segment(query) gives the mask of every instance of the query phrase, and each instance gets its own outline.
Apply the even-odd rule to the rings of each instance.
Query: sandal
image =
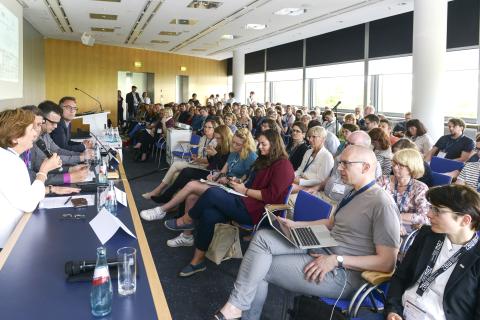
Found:
[[[241,320],[241,316],[240,318],[233,318],[229,319],[225,318],[225,317],[221,311],[218,311],[214,316],[212,320]]]

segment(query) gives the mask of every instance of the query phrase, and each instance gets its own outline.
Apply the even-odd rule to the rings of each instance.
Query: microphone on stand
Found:
[[[100,111],[102,112],[104,111],[102,105],[100,101],[89,94],[81,89],[80,89],[76,87],[74,89],[77,91],[79,91],[86,95],[97,102],[99,105]]]
[[[47,158],[51,158],[53,155],[49,149],[47,147],[44,141],[40,139],[39,138],[36,142],[36,146],[44,153]],[[63,168],[61,167],[57,169],[59,170],[57,171],[62,172],[63,170]]]

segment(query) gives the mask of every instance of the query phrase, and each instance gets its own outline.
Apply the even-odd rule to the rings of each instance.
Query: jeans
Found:
[[[232,220],[242,224],[252,224],[252,220],[240,196],[233,195],[217,187],[212,187],[207,190],[198,200],[194,206],[189,212],[190,217],[199,221],[196,230],[195,245],[198,250],[207,251],[214,234],[215,223],[225,223]]]
[[[243,311],[242,319],[260,319],[262,309],[268,293],[268,284],[271,283],[293,292],[337,299],[345,284],[345,288],[341,298],[349,297],[363,282],[360,271],[338,269],[334,272],[329,272],[321,283],[305,281],[303,269],[306,265],[315,259],[308,255],[306,250],[299,249],[295,247],[273,230],[263,229],[256,232],[244,257],[233,289],[228,302]],[[320,250],[327,254],[326,250]]]

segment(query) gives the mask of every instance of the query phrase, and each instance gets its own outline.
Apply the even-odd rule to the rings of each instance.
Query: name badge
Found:
[[[404,311],[403,316],[405,320],[425,320],[426,318],[426,312],[423,310],[410,300],[407,300],[404,307]]]
[[[162,133],[162,129],[158,128],[160,129],[157,129],[157,133],[160,134]]]
[[[337,183],[334,183],[332,190],[332,192],[340,194],[344,194],[345,193],[345,189],[346,189],[345,185]]]
[[[446,152],[440,151],[439,153],[438,151],[437,157],[441,158],[445,158],[446,154]]]

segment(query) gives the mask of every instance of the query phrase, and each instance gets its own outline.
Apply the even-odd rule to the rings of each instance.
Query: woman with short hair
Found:
[[[479,293],[480,273],[480,246],[477,233],[480,223],[480,196],[475,190],[466,186],[450,185],[432,188],[426,194],[426,198],[432,206],[428,213],[431,225],[422,227],[402,262],[396,270],[390,282],[385,313],[387,320],[415,319],[441,320],[466,319],[479,319],[480,315]]]
[[[27,167],[20,157],[20,155],[33,147],[33,143],[38,137],[38,133],[34,126],[35,116],[33,112],[27,110],[18,109],[14,110],[6,110],[0,113],[0,202],[0,250],[3,248],[11,233],[20,219],[23,213],[28,212],[33,212],[39,203],[45,196],[46,191],[45,184],[49,171],[62,167],[62,162],[59,156],[54,153],[52,157],[44,159],[36,175],[35,180],[31,183]]]
[[[427,185],[415,179],[417,179],[423,176],[424,172],[424,165],[422,155],[415,149],[402,149],[394,154],[392,159],[393,175],[380,177],[376,182],[391,194],[400,211],[401,225],[401,236],[408,234],[416,227],[428,223],[427,213],[429,209],[429,205],[425,198],[425,194],[428,189]]]

